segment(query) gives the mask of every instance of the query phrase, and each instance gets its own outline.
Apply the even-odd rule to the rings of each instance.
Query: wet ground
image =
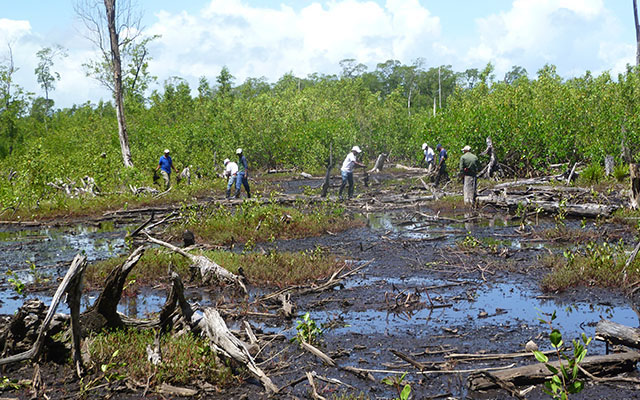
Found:
[[[375,383],[338,368],[325,366],[318,359],[285,340],[272,342],[264,351],[261,366],[279,387],[284,387],[285,397],[308,398],[309,387],[306,381],[287,386],[308,371],[339,380],[353,388],[319,383],[319,393],[327,398],[336,393],[364,393],[371,398],[392,398],[395,391],[380,383],[381,378],[408,372],[405,382],[411,384],[414,398],[510,398],[503,390],[484,393],[469,392],[465,386],[466,373],[460,371],[535,363],[532,358],[489,361],[460,361],[445,356],[452,353],[508,353],[524,351],[525,342],[536,341],[542,350],[550,349],[547,337],[549,329],[537,319],[556,311],[558,318],[554,323],[568,342],[584,333],[593,337],[596,323],[603,317],[636,328],[639,324],[638,316],[622,293],[605,289],[579,288],[560,293],[543,293],[539,287],[540,278],[548,272],[541,267],[540,258],[572,247],[575,243],[544,241],[529,233],[556,226],[552,218],[540,219],[521,230],[520,222],[500,212],[440,215],[427,208],[413,207],[409,209],[362,214],[367,221],[366,227],[318,237],[275,242],[257,247],[281,250],[303,250],[320,246],[349,260],[351,267],[367,266],[332,290],[305,296],[291,296],[300,316],[306,312],[325,327],[319,347],[342,367],[350,366],[371,372]],[[43,274],[55,277],[64,274],[70,261],[79,250],[86,251],[90,262],[126,252],[124,239],[127,227],[107,226],[100,228],[74,227],[62,229],[22,230],[6,229],[0,233],[0,250],[3,255],[0,301],[0,314],[11,314],[25,299],[16,294],[6,275],[8,269],[16,271],[23,280],[35,279],[31,263]],[[143,318],[159,310],[167,295],[163,290],[146,290],[137,297],[124,298],[119,310],[132,317]],[[584,392],[571,398],[636,398],[635,386],[609,386],[588,384]],[[246,316],[258,331],[283,334],[288,339],[295,335],[295,320]],[[188,296],[202,306],[214,305],[218,299],[216,291],[191,288]],[[591,221],[566,220],[567,228],[594,232],[596,239],[604,228]],[[246,394],[250,398],[262,398],[261,388],[255,384],[218,396],[225,399]],[[630,245],[634,239],[623,229],[608,224],[605,230]],[[396,356],[392,350],[406,354],[429,367],[421,372]],[[319,185],[318,180],[299,180],[289,189],[303,191],[305,186]],[[589,355],[605,354],[605,345],[594,341],[589,347]],[[526,396],[531,399],[546,398],[539,385]],[[28,293],[27,298],[38,297],[48,303],[48,293]],[[87,293],[83,300],[84,308],[92,303],[96,293]],[[264,293],[264,288],[253,288],[253,295]],[[227,322],[232,328],[239,322],[229,317]]]

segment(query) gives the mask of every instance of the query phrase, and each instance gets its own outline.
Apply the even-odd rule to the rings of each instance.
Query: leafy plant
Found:
[[[395,376],[391,376],[383,378],[381,382],[387,385],[392,386],[395,388],[399,396],[393,400],[406,400],[410,398],[411,388],[410,384],[403,384],[405,378],[407,374],[406,372],[399,377]]]
[[[296,329],[297,333],[295,337],[291,339],[291,342],[306,343],[313,344],[317,342],[323,333],[323,329],[321,325],[316,323],[310,316],[309,311],[303,315],[302,320],[297,320],[297,324]]]
[[[5,376],[4,375],[0,381],[0,390],[13,390],[20,389],[22,385],[20,383]]]
[[[25,260],[27,261],[25,262],[29,264],[29,274],[31,275],[33,283],[38,284],[45,283],[49,281],[50,277],[45,274],[41,273],[37,268],[36,264],[33,261],[29,260]]]
[[[26,295],[25,290],[25,286],[24,281],[23,283],[15,272],[11,270],[7,270],[6,274],[8,275],[7,281],[11,284],[12,288],[17,294],[22,296]]]
[[[116,362],[119,352],[119,350],[115,350],[111,357],[107,363],[101,364],[100,369],[104,375],[104,379],[108,382],[117,381],[124,379],[125,375],[119,373],[119,369],[127,366],[126,362]]]
[[[578,379],[579,365],[587,354],[587,347],[591,340],[583,333],[581,339],[583,341],[573,340],[573,354],[567,355],[563,349],[563,343],[561,331],[553,327],[553,322],[556,318],[555,310],[551,315],[549,321],[539,317],[540,322],[547,324],[551,330],[549,337],[550,342],[555,352],[558,362],[558,366],[552,365],[546,355],[539,351],[532,351],[537,360],[545,365],[548,370],[553,374],[550,380],[546,381],[544,391],[555,400],[567,400],[570,394],[578,393],[584,389],[584,383]]]
[[[619,164],[614,167],[614,168],[612,172],[613,177],[615,178],[617,182],[623,182],[629,175],[629,169],[628,165],[624,164]]]
[[[584,169],[580,175],[580,180],[586,184],[595,184],[600,182],[604,177],[604,169],[599,163],[593,162]]]

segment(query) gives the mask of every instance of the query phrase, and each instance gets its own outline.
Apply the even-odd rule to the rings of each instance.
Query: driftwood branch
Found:
[[[206,257],[201,255],[194,255],[189,253],[178,247],[166,242],[154,238],[147,234],[147,239],[148,241],[165,247],[189,259],[193,263],[192,267],[198,268],[201,274],[203,282],[207,283],[211,281],[212,277],[224,281],[237,285],[247,294],[248,292],[242,280],[242,278],[232,273]]]
[[[258,367],[242,342],[231,333],[227,327],[225,322],[216,310],[212,308],[207,308],[204,312],[204,316],[200,322],[202,330],[209,340],[215,351],[246,366],[249,371],[258,379],[269,392],[277,393],[279,390],[262,370]]]

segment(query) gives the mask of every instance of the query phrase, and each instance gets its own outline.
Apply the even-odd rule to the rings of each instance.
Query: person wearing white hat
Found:
[[[475,203],[477,179],[476,176],[479,170],[480,165],[477,156],[470,152],[471,146],[465,145],[462,149],[463,155],[461,156],[459,165],[460,169],[459,174],[463,181],[463,191],[464,203],[467,205],[472,205]]]
[[[248,165],[246,157],[244,156],[242,148],[238,148],[236,151],[236,156],[237,154],[239,159],[238,166],[238,171],[236,177],[236,191],[234,197],[236,199],[240,197],[241,185],[244,186],[247,193],[247,197],[249,198],[251,197],[249,184],[248,183]]]
[[[427,173],[430,174],[433,167],[433,163],[435,156],[434,150],[426,143],[422,143],[422,149],[424,153],[424,161],[428,170]]]
[[[228,158],[224,160],[225,171],[224,169],[223,177],[228,178],[228,181],[226,191],[226,198],[228,199],[230,196],[230,191],[236,180],[238,171],[238,165],[234,162],[230,161]]]
[[[353,170],[355,166],[361,167],[365,167],[365,165],[357,161],[357,155],[361,153],[361,149],[357,146],[353,146],[351,150],[345,159],[342,165],[341,169],[341,173],[342,181],[339,191],[339,196],[340,200],[344,200],[342,194],[347,182],[349,186],[348,191],[348,198],[351,199],[353,195],[353,189],[354,185],[353,178]]]
[[[160,157],[159,163],[155,171],[161,170],[160,171],[165,183],[165,190],[168,190],[170,186],[170,176],[172,169],[178,174],[178,171],[173,165],[172,159],[169,154],[170,154],[169,149],[165,149],[163,156]]]

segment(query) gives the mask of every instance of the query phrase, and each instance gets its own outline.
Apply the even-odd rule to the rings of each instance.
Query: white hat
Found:
[[[223,161],[224,166],[225,165],[231,161],[227,158]]]
[[[423,143],[422,146],[422,150],[424,150],[428,147],[427,143]]]
[[[238,148],[236,151],[236,153],[237,155],[242,154],[243,151],[242,148]]]
[[[354,147],[350,150],[353,151],[354,151],[358,153],[361,153],[361,148],[360,150],[359,146],[355,145],[357,146],[352,146]]]
[[[170,153],[170,150],[169,149],[165,149],[164,152],[166,154]]]
[[[470,151],[471,149],[471,147],[467,145],[463,147],[462,150],[463,152]]]

